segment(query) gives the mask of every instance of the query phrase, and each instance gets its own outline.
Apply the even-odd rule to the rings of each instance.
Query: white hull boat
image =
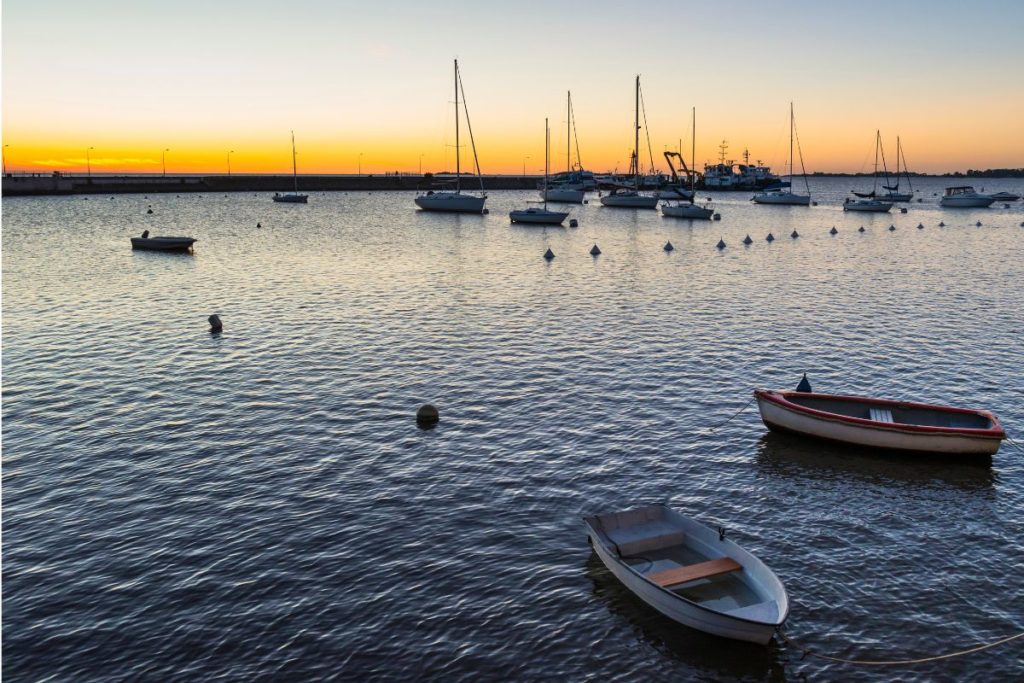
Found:
[[[486,195],[480,196],[453,191],[430,191],[416,197],[414,201],[421,209],[428,211],[474,213],[482,213],[486,199]]]
[[[799,195],[791,192],[777,191],[770,191],[757,194],[752,197],[752,201],[759,204],[791,205],[810,206],[811,197],[807,195]]]
[[[570,189],[553,187],[541,192],[543,200],[551,202],[568,203],[580,204],[584,201],[585,193],[582,189]]]
[[[788,616],[789,601],[783,584],[765,564],[725,536],[725,529],[712,529],[663,505],[653,505],[649,507],[585,517],[589,542],[605,566],[633,593],[650,606],[676,622],[707,633],[737,640],[767,644]]]
[[[991,456],[997,452],[1005,433],[996,417],[988,411],[870,398],[791,391],[775,391],[759,389],[754,392],[763,422],[772,430],[793,433],[856,446],[889,450],[968,456]]]
[[[524,210],[517,210],[511,211],[509,215],[512,223],[531,224],[561,225],[568,216],[568,212],[559,212],[541,208],[529,208]]]
[[[655,209],[658,203],[658,198],[654,196],[643,195],[638,192],[630,190],[615,191],[600,198],[602,205],[610,207]]]
[[[146,236],[131,238],[132,249],[159,251],[189,251],[197,240],[189,237],[161,236],[151,237]]]
[[[700,206],[690,203],[679,203],[674,205],[665,203],[661,205],[661,212],[663,216],[693,219],[711,219],[714,212],[713,208]]]
[[[967,186],[963,187],[954,187],[946,188],[944,196],[940,200],[940,206],[948,208],[958,208],[987,207],[996,201],[996,197],[976,192],[973,187]]]
[[[889,212],[894,204],[891,202],[874,199],[859,199],[853,200],[847,199],[843,206],[843,211],[868,212],[874,212],[876,213]]]

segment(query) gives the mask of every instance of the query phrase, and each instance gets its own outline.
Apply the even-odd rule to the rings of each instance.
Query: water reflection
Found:
[[[765,646],[713,636],[679,624],[657,612],[633,594],[605,567],[596,553],[591,552],[585,564],[586,574],[593,584],[593,595],[608,608],[614,618],[624,620],[632,626],[637,637],[663,655],[680,661],[702,673],[711,676],[716,680],[733,680],[750,677],[772,680],[787,680],[775,641]]]
[[[765,432],[756,445],[756,463],[764,475],[827,480],[842,479],[879,484],[899,484],[913,488],[951,487],[967,491],[990,490],[999,482],[989,457],[968,461],[951,457],[887,453],[823,442],[785,434]]]

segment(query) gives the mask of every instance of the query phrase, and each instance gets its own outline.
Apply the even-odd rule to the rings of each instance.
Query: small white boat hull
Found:
[[[549,188],[546,192],[542,191],[541,195],[543,199],[550,202],[569,203],[581,204],[584,200],[586,193],[582,190],[558,188]]]
[[[797,405],[788,400],[790,396],[799,396],[799,392],[777,392],[758,389],[755,393],[762,420],[770,429],[818,438],[867,448],[969,456],[990,456],[996,453],[1005,434],[993,415],[984,411],[973,411],[884,400],[814,394],[804,394],[809,398],[833,399],[848,402],[861,402],[865,407],[864,418],[812,409]],[[987,428],[963,428],[893,422],[893,410],[908,410],[944,412],[967,419],[989,420],[992,425]],[[889,421],[880,421],[869,418],[871,406],[886,413]]]
[[[995,197],[978,195],[980,196],[964,196],[942,197],[940,200],[940,206],[947,208],[961,208],[988,207],[996,201]]]
[[[789,192],[767,192],[754,195],[752,199],[755,203],[762,204],[810,206],[810,196],[803,195],[799,195]]]
[[[732,639],[762,644],[770,642],[776,629],[784,623],[789,609],[785,588],[771,570],[755,557],[716,531],[663,506],[657,505],[624,512],[585,518],[589,539],[594,550],[605,566],[628,589],[644,602],[673,621],[710,634]],[[665,514],[675,524],[680,536],[719,557],[730,558],[739,564],[744,583],[756,588],[757,599],[765,602],[743,608],[713,609],[687,599],[647,578],[655,573],[653,564],[649,562],[647,568],[629,565],[625,560],[641,557],[639,553],[622,556],[619,549],[627,546],[613,542],[614,529],[609,530],[604,520],[625,515],[652,514]]]
[[[712,208],[707,208],[692,204],[679,204],[675,205],[665,204],[661,204],[661,212],[664,216],[682,218],[708,220],[712,218],[714,211]]]
[[[606,195],[601,198],[602,205],[610,207],[653,209],[657,207],[658,202],[658,198],[653,196],[649,196],[631,192],[625,193],[614,193]]]
[[[486,195],[480,196],[455,192],[441,191],[443,192],[432,192],[415,197],[415,203],[422,209],[426,211],[472,213],[482,213],[486,199]]]
[[[509,215],[512,223],[521,224],[530,224],[561,225],[569,214],[566,212],[559,212],[536,208],[529,208],[531,209],[512,211]]]
[[[883,213],[891,211],[893,204],[892,202],[868,199],[846,201],[843,206],[844,211]]]

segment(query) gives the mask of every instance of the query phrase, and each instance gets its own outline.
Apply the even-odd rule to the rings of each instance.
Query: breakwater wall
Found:
[[[82,194],[229,192],[289,192],[295,188],[292,175],[137,176],[7,175],[3,177],[3,196]],[[448,176],[390,175],[339,176],[331,175],[300,175],[298,182],[300,192],[331,191],[408,191],[438,189],[452,181]],[[483,176],[483,183],[486,190],[528,190],[536,188],[540,178],[536,176]],[[462,188],[471,191],[479,188],[479,181],[474,178],[463,178]]]

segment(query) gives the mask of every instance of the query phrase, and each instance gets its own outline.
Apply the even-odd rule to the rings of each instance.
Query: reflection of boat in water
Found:
[[[724,529],[712,529],[663,505],[652,506],[585,517],[588,539],[598,556],[615,576],[642,600],[678,623],[715,635],[766,645],[788,616],[789,604],[785,588],[773,572],[761,561],[726,537]]]

